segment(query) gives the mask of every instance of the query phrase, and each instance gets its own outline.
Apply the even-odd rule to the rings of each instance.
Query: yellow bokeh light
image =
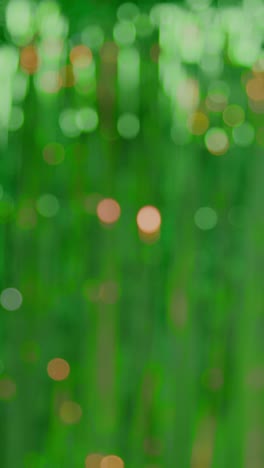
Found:
[[[80,406],[80,405],[73,401],[64,401],[61,405],[59,409],[59,415],[62,422],[69,425],[78,423],[81,418],[82,414],[82,410]]]
[[[104,457],[101,462],[100,468],[124,468],[124,464],[123,460],[119,457],[115,455],[109,455],[105,457]]]
[[[205,136],[205,143],[208,150],[211,154],[218,156],[222,155],[226,153],[229,147],[229,141],[228,137],[226,133],[223,129],[219,128],[212,128],[210,129],[209,129]]]
[[[97,215],[100,221],[104,224],[110,225],[113,224],[119,219],[121,212],[120,206],[116,200],[109,198],[100,201],[97,206]]]
[[[49,362],[47,368],[47,372],[50,378],[56,381],[60,381],[65,380],[68,376],[70,372],[70,367],[67,361],[61,358],[55,358],[50,361]]]
[[[189,131],[194,135],[201,135],[205,133],[209,126],[209,120],[207,116],[207,115],[200,111],[192,114],[189,118],[187,124]]]

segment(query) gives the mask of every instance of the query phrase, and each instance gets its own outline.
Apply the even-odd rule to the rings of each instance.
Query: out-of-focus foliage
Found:
[[[264,372],[262,268],[264,253],[263,195],[264,147],[264,6],[262,1],[252,0],[233,7],[228,1],[192,0],[180,3],[142,4],[113,2],[63,3],[12,0],[1,6],[0,81],[0,392],[1,467],[7,468],[220,468],[263,468]]]

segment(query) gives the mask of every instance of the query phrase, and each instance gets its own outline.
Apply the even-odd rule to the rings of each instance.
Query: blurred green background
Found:
[[[202,0],[170,3],[105,1],[32,3],[27,0],[15,0],[1,3],[0,86],[0,432],[1,468],[264,468],[263,266],[264,256],[263,178],[264,170],[264,2],[256,0],[240,2]]]

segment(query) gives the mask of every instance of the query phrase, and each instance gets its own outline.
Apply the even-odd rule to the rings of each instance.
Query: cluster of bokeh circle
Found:
[[[229,50],[229,60],[246,68],[241,75],[239,84],[244,91],[245,100],[244,105],[232,99],[230,87],[222,77],[223,63],[219,52],[222,46],[222,28],[213,37],[217,53],[213,49],[200,56],[200,49],[195,49],[191,56],[192,46],[202,43],[202,33],[199,22],[188,13],[189,23],[184,20],[183,38],[189,37],[186,43],[189,50],[180,45],[180,52],[185,63],[191,64],[199,62],[200,69],[209,81],[205,91],[195,76],[188,75],[175,60],[175,68],[170,68],[173,61],[170,55],[168,42],[172,42],[170,36],[166,37],[165,10],[153,10],[150,15],[141,12],[134,3],[125,3],[117,10],[117,21],[113,28],[112,41],[105,40],[104,30],[98,25],[90,25],[82,30],[78,42],[67,39],[68,24],[55,3],[48,2],[35,6],[25,0],[19,1],[13,0],[7,6],[5,26],[12,44],[0,47],[0,64],[6,78],[10,80],[10,100],[7,115],[1,115],[0,123],[8,133],[19,132],[23,126],[26,116],[23,104],[32,84],[40,97],[54,98],[73,89],[79,97],[89,95],[90,103],[76,107],[74,105],[61,109],[58,116],[58,127],[63,138],[44,144],[41,157],[47,166],[62,167],[67,157],[63,137],[68,141],[75,141],[82,135],[92,135],[100,129],[100,113],[94,99],[96,87],[96,64],[98,60],[106,64],[116,63],[121,88],[127,85],[124,64],[131,59],[134,65],[134,81],[131,85],[131,92],[138,88],[140,56],[136,42],[151,37],[156,28],[161,27],[160,43],[153,42],[149,50],[149,60],[155,62],[159,68],[161,86],[177,111],[173,117],[170,135],[176,146],[201,141],[209,154],[217,157],[226,155],[233,146],[243,150],[255,144],[264,149],[264,127],[259,118],[264,114],[264,59],[263,52],[258,53],[253,43],[251,53],[241,51],[238,43]],[[17,206],[6,188],[0,187],[0,222],[7,222],[15,218],[18,227],[25,230],[32,229],[37,225],[38,215],[50,221],[60,213],[62,202],[54,193],[43,193],[36,200],[26,199]],[[96,215],[103,229],[110,229],[118,223],[123,211],[118,200],[92,192],[83,198],[83,209],[90,215]],[[148,245],[157,242],[161,234],[162,214],[158,207],[151,204],[140,207],[135,219],[140,239]],[[139,114],[130,110],[119,113],[115,125],[116,137],[132,143],[141,136],[142,127]],[[0,303],[3,309],[11,313],[23,308],[23,294],[16,285],[7,285],[0,293]],[[82,409],[79,403],[67,398],[59,404],[58,416],[65,425],[77,424],[82,419]],[[194,224],[203,231],[209,231],[217,225],[219,215],[211,206],[199,206],[193,215]],[[125,465],[119,455],[88,454],[85,463],[86,468],[121,468]],[[49,378],[58,383],[67,379],[71,371],[70,363],[60,357],[55,357],[47,363],[46,371]],[[115,301],[118,294],[115,282],[101,284],[98,291],[88,291],[89,297],[98,297],[110,303]],[[16,383],[10,376],[0,378],[0,399],[8,400],[16,395]],[[210,7],[210,0],[186,1],[195,14]],[[229,221],[235,224],[237,217],[232,209],[229,215]],[[41,39],[35,44],[36,31]],[[173,76],[174,71],[180,69],[177,77]],[[258,119],[254,126],[254,116]]]

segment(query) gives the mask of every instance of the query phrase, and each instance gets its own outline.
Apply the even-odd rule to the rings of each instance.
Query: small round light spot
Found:
[[[49,94],[56,94],[60,89],[62,85],[62,80],[60,75],[57,71],[51,70],[50,70],[42,72],[40,75],[37,76],[36,80],[36,84],[39,89],[43,92]]]
[[[138,37],[143,38],[147,37],[151,35],[153,31],[153,25],[150,20],[149,16],[146,14],[141,14],[136,17],[134,22],[136,29],[136,33]]]
[[[47,372],[50,378],[56,381],[61,381],[66,379],[69,375],[70,371],[70,367],[67,361],[61,358],[55,358],[50,361],[49,362],[47,368]]]
[[[228,137],[226,133],[223,129],[215,127],[208,130],[205,136],[205,143],[208,150],[211,154],[218,156],[222,155],[226,153],[229,147],[229,142]]]
[[[48,218],[53,217],[58,213],[59,209],[59,204],[58,200],[54,195],[50,194],[44,194],[37,200],[37,204],[36,204],[38,212],[44,217]]]
[[[136,36],[136,31],[135,27],[133,23],[128,21],[123,21],[121,22],[116,24],[114,28],[113,35],[115,40],[118,45],[124,46],[128,46],[132,45],[135,40]]]
[[[120,206],[119,205],[116,200],[109,198],[100,201],[97,206],[97,215],[100,221],[104,224],[108,224],[110,225],[114,223],[119,219],[121,212]]]
[[[37,51],[35,47],[31,45],[30,45],[23,48],[20,53],[20,65],[23,70],[24,71],[28,74],[33,74],[37,71],[39,63]]]
[[[139,9],[137,5],[135,3],[129,2],[128,2],[121,4],[117,11],[117,16],[120,21],[126,21],[133,20],[137,17],[139,13]]]
[[[94,109],[90,108],[83,108],[76,112],[76,120],[77,126],[80,130],[81,131],[86,132],[90,132],[94,131],[97,127],[98,123],[98,115],[96,111]]]
[[[226,124],[231,127],[236,127],[242,124],[245,118],[245,113],[242,107],[238,105],[230,105],[225,108],[225,109],[223,113],[223,119]]]
[[[249,98],[254,101],[263,101],[264,99],[264,80],[261,76],[256,78],[250,79],[247,83],[246,87],[246,91]]]
[[[212,83],[209,88],[208,93],[206,100],[206,105],[209,110],[213,112],[222,112],[225,108],[227,105],[230,92],[228,85],[225,82],[221,81],[217,81],[213,83]]]
[[[83,45],[78,45],[73,48],[70,53],[70,60],[73,66],[77,68],[85,68],[89,66],[91,64],[93,57],[91,50],[87,46]]]
[[[64,401],[61,405],[59,409],[59,415],[62,422],[69,425],[78,423],[80,420],[82,416],[82,410],[80,406],[80,405],[73,401]]]
[[[144,206],[144,207],[140,209],[137,215],[137,223],[140,233],[141,231],[144,235],[151,236],[152,236],[158,233],[159,233],[160,228],[161,224],[161,216],[159,211],[156,207],[152,206]]]
[[[138,134],[140,129],[140,123],[138,118],[136,115],[128,113],[124,113],[126,114],[121,115],[118,120],[117,127],[120,136],[126,139],[131,139],[135,138]]]
[[[82,39],[83,43],[93,50],[98,51],[103,44],[104,40],[104,33],[102,29],[97,25],[89,25],[82,33]]]
[[[0,298],[1,305],[7,310],[12,311],[19,309],[21,307],[23,300],[22,295],[18,289],[14,288],[7,288],[2,291]]]
[[[76,110],[69,108],[62,111],[59,118],[59,124],[62,131],[65,135],[66,136],[70,138],[74,138],[80,135],[80,129],[77,124],[76,114]]]
[[[215,227],[217,223],[217,215],[215,211],[212,208],[208,207],[200,207],[196,212],[194,217],[195,223],[197,227],[203,230],[209,230]]]
[[[45,146],[43,150],[43,158],[47,164],[52,165],[58,165],[62,163],[64,159],[65,151],[64,153],[64,148],[61,144],[54,142],[55,143],[50,143]]]
[[[16,392],[16,385],[14,381],[10,378],[8,377],[4,377],[0,379],[0,400],[10,400],[15,396]]]
[[[190,132],[194,135],[201,135],[205,133],[208,128],[209,124],[209,121],[207,115],[202,112],[195,112],[189,117],[187,125]]]
[[[115,455],[109,455],[105,457],[104,457],[101,462],[100,468],[124,468],[124,464],[123,460],[119,457]]]
[[[237,145],[238,146],[242,147],[246,147],[250,146],[253,142],[255,138],[255,132],[254,128],[252,124],[248,122],[245,122],[240,126],[233,129],[233,137],[234,141]]]

